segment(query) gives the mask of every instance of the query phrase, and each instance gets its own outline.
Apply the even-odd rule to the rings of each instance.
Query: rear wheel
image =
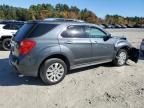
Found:
[[[122,49],[120,49],[117,54],[116,57],[113,62],[114,64],[114,65],[118,66],[122,66],[126,64],[128,58],[128,54],[126,50]]]
[[[67,67],[64,61],[60,59],[56,58],[51,58],[53,59],[49,59],[45,61],[40,70],[40,76],[42,80],[45,84],[51,85],[56,84],[63,80],[67,72]]]
[[[11,38],[5,38],[7,39],[3,39],[2,44],[3,49],[7,51],[9,51],[11,49],[11,45],[10,44]]]

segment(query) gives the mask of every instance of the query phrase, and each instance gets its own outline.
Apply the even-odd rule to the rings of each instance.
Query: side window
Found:
[[[13,30],[18,30],[21,26],[22,28],[22,24],[12,24],[11,27]]]
[[[105,34],[107,33],[105,33],[101,30],[97,28],[93,27],[89,28],[88,29],[87,27],[86,32],[91,38],[102,38],[107,35]]]
[[[43,35],[49,32],[57,26],[59,25],[56,24],[38,24],[38,26],[37,24],[29,35],[30,39],[32,37],[38,37]]]
[[[63,31],[61,35],[62,37],[67,38],[88,38],[88,36],[85,32],[84,29],[86,28],[83,26],[70,26],[66,29],[68,30]]]
[[[6,24],[3,28],[4,29],[10,30],[11,26],[10,24]]]

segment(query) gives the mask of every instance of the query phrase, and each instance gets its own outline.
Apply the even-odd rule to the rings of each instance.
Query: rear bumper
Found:
[[[18,73],[23,74],[25,76],[31,76],[36,77],[38,72],[37,66],[36,68],[34,65],[33,65],[27,62],[25,62],[29,60],[24,61],[26,60],[21,60],[18,58],[10,54],[9,59],[9,63],[14,70]]]

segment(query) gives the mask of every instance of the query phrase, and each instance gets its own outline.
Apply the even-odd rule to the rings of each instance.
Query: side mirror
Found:
[[[105,41],[109,40],[111,38],[111,34],[104,36],[103,40],[104,38],[104,42]]]

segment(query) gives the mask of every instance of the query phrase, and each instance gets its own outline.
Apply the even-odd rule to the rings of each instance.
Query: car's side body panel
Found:
[[[74,39],[68,38],[66,39],[59,39],[61,51],[63,53],[65,53],[71,57],[72,57],[71,61],[69,61],[73,63],[71,64],[75,64],[75,65],[91,61],[92,59],[92,51],[90,39],[86,38],[76,39],[76,38]]]
[[[111,40],[112,39],[110,39],[106,41],[103,40],[103,38],[91,38],[92,46],[92,51],[93,61],[103,62],[109,60],[113,61],[112,60],[114,55],[114,45]]]

